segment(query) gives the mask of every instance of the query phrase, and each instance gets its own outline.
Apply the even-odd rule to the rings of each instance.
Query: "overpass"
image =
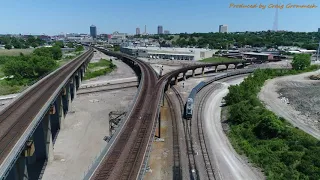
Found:
[[[41,172],[46,163],[53,160],[53,144],[59,129],[63,128],[63,124],[64,118],[68,111],[71,101],[76,97],[76,91],[79,87],[87,66],[93,55],[93,49],[89,48],[86,52],[74,59],[74,60],[59,68],[30,87],[25,92],[21,93],[17,99],[0,112],[0,179],[16,180],[27,179],[37,179],[41,176]]]
[[[37,179],[41,176],[41,172],[46,163],[53,160],[53,155],[52,153],[54,141],[59,129],[63,128],[63,124],[64,118],[68,111],[71,101],[76,97],[76,91],[79,87],[89,61],[93,55],[93,50],[91,47],[88,51],[69,63],[55,71],[32,86],[25,92],[19,95],[17,99],[2,111],[0,113],[0,179]],[[127,55],[99,49],[109,55],[117,57],[125,62],[132,67],[138,76],[139,82],[139,90],[134,104],[125,121],[109,142],[107,151],[102,158],[102,161],[94,166],[88,178],[95,179],[137,179],[143,177],[156,128],[159,115],[159,108],[165,89],[175,77],[175,84],[181,72],[185,80],[188,71],[191,70],[194,77],[196,68],[202,68],[202,75],[206,67],[215,67],[215,72],[221,64],[227,68],[233,64],[236,68],[245,62],[234,61],[236,62],[204,64],[186,67],[169,73],[160,78],[149,64]]]
[[[174,78],[174,83],[177,83],[180,72],[186,80],[187,73],[190,69],[194,77],[196,69],[201,68],[203,74],[206,67],[214,67],[216,72],[218,70],[218,66],[225,66],[227,70],[230,65],[234,65],[236,69],[240,65],[245,65],[246,62],[238,61],[223,63],[223,62],[207,64],[203,64],[186,67],[173,71],[161,77],[158,77],[152,67],[146,63],[131,56],[125,54],[112,52],[102,49],[98,49],[108,55],[117,57],[136,69],[139,68],[141,73],[138,95],[132,109],[125,120],[114,135],[110,140],[106,148],[105,153],[100,156],[101,161],[94,164],[84,179],[93,179],[97,180],[108,179],[114,180],[119,179],[142,179],[144,175],[151,148],[155,133],[156,126],[158,125],[157,121],[159,121],[160,113],[159,109],[162,98],[166,89]]]

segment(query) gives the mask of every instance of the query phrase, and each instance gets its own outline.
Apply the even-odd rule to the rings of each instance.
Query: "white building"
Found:
[[[219,33],[227,33],[228,31],[228,26],[226,25],[220,25],[219,28]]]
[[[135,47],[130,46],[126,47],[121,47],[121,52],[129,54],[129,55],[141,57],[155,59],[162,59],[181,60],[200,60],[211,57],[217,51],[215,50],[206,49],[194,48],[181,48],[153,47]]]
[[[120,33],[117,31],[112,34],[110,39],[108,39],[108,42],[111,44],[120,44],[124,42],[125,42],[127,34],[125,33]]]

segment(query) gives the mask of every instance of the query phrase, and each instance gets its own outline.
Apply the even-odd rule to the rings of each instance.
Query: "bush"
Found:
[[[293,59],[292,64],[293,69],[298,70],[303,70],[310,66],[311,62],[311,56],[308,54],[296,54]]]
[[[75,49],[76,52],[83,51],[84,49],[84,47],[80,45],[77,45]]]

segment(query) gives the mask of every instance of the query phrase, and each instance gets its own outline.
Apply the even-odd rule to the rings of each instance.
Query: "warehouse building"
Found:
[[[129,46],[127,47],[121,47],[121,52],[134,56],[153,59],[160,59],[181,60],[200,60],[211,57],[217,51],[208,49],[192,48],[181,48],[153,47],[137,47]]]

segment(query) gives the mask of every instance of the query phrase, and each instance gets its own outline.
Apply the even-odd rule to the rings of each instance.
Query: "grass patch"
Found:
[[[0,78],[4,77],[4,74],[2,70],[2,65],[0,65]]]
[[[28,55],[32,53],[34,49],[9,49],[11,50],[5,49],[0,49],[0,56],[19,56],[20,54],[21,53],[25,55]]]
[[[301,73],[315,70],[320,67],[312,66],[302,71],[266,69],[262,70],[257,70],[239,85],[229,87],[229,92],[225,99],[228,106],[229,115],[228,120],[230,128],[228,135],[236,151],[240,154],[244,154],[249,158],[251,162],[263,169],[267,179],[273,180],[292,179],[299,179],[320,180],[320,141],[308,134],[294,127],[282,118],[277,116],[272,112],[266,109],[257,96],[265,81],[274,77]]]
[[[105,59],[102,59],[98,62],[94,63],[90,63],[88,66],[88,70],[85,74],[84,78],[85,80],[93,78],[100,76],[105,75],[113,71],[116,67],[117,66],[113,64],[112,61],[109,61]]]
[[[18,93],[25,89],[25,86],[13,85],[9,84],[8,81],[4,80],[0,80],[0,95],[6,95],[11,94]]]
[[[199,62],[212,63],[223,62],[221,63],[228,62],[232,62],[237,61],[241,62],[242,61],[237,59],[233,59],[222,57],[209,57],[211,58],[207,58],[199,61]]]

